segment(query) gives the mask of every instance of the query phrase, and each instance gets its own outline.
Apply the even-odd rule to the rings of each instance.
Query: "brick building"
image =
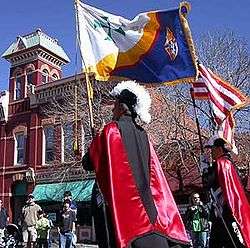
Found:
[[[64,191],[70,190],[79,208],[79,215],[83,210],[86,218],[82,218],[80,225],[91,226],[90,214],[88,215],[92,189],[94,181],[90,174],[86,175],[82,169],[80,163],[75,163],[74,166],[69,166],[71,162],[65,151],[72,151],[73,139],[73,127],[72,123],[63,126],[54,118],[48,118],[41,113],[40,107],[51,99],[74,87],[76,81],[84,83],[83,75],[62,78],[62,66],[70,62],[68,57],[58,42],[38,29],[34,32],[23,36],[19,36],[1,56],[10,63],[9,84],[9,90],[1,93],[0,102],[0,196],[10,215],[12,221],[17,223],[20,216],[21,209],[25,202],[27,194],[33,192],[40,205],[46,209],[55,221],[61,204]],[[75,160],[80,162],[82,150]]]

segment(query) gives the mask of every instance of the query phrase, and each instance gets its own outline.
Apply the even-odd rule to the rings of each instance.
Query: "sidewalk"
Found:
[[[84,244],[76,244],[76,248],[98,248],[98,245],[94,245]],[[51,248],[57,248],[60,246],[57,244],[52,244]]]

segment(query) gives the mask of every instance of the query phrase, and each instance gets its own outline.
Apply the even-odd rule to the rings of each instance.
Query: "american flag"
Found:
[[[192,85],[193,90],[191,92],[192,96],[196,99],[201,100],[209,100],[208,90],[206,85],[202,77],[200,76],[199,76],[197,81],[194,83]]]
[[[227,141],[232,146],[232,150],[237,154],[237,148],[235,147],[234,136],[234,129],[235,123],[233,115],[232,110],[242,107],[246,103],[247,97],[243,94],[236,88],[223,80],[217,76],[210,70],[199,64],[199,72],[200,76],[197,82],[193,83],[193,97],[196,99],[204,99],[209,101],[214,118],[214,120],[217,126],[217,135]]]

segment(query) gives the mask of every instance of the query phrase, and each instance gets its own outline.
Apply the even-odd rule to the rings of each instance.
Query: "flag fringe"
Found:
[[[174,86],[180,83],[190,83],[194,82],[195,79],[196,81],[196,77],[190,77],[188,78],[182,78],[177,80],[171,81],[162,82],[152,83],[146,83],[138,81],[136,82],[143,84],[150,86],[148,87],[155,86],[159,86],[163,85],[168,86]],[[131,78],[123,77],[119,76],[115,76],[103,77],[95,74],[95,79],[99,81],[107,81],[105,82],[112,81],[116,81],[131,80]],[[91,73],[94,73],[92,70]]]
[[[187,14],[191,9],[191,7],[190,3],[186,2],[181,2],[180,5],[179,10],[180,22],[181,22],[184,33],[186,39],[188,44],[189,50],[190,51],[193,63],[195,66],[196,71],[195,82],[198,78],[198,62],[197,64],[198,59],[196,53],[195,46],[192,37],[191,30],[190,30],[188,22],[186,18],[187,16]],[[185,7],[187,11],[187,13],[184,13],[182,12],[182,8]]]

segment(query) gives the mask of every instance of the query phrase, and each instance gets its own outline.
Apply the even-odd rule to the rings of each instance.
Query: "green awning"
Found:
[[[73,200],[78,202],[81,201],[90,201],[91,199],[92,191],[94,183],[94,180],[86,180],[82,181],[68,182],[60,183],[44,184],[40,184],[36,185],[34,190],[33,193],[35,200],[36,201],[60,201],[60,203],[63,199],[63,195],[65,191],[71,191]]]

